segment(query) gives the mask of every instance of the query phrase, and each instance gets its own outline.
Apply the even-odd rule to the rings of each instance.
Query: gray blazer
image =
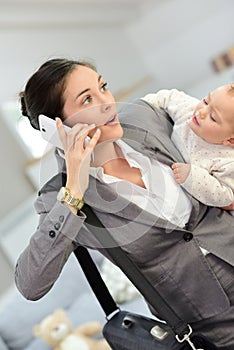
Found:
[[[201,320],[221,313],[230,306],[229,300],[199,247],[202,247],[234,266],[233,244],[234,240],[234,218],[222,209],[206,207],[191,197],[193,207],[191,216],[186,228],[179,228],[147,212],[113,192],[109,187],[90,176],[89,187],[85,194],[85,202],[91,206],[105,226],[129,255],[137,264],[151,282],[180,316],[190,322]],[[35,204],[35,208],[40,215],[39,225],[32,237],[28,246],[18,259],[15,277],[18,288],[26,298],[34,300],[40,298],[52,287],[68,257],[76,244],[81,244],[94,249],[100,249],[106,256],[105,247],[101,248],[92,236],[88,227],[85,223],[85,217],[82,213],[78,216],[72,214],[70,210],[56,200],[57,192],[62,185],[61,177],[58,176],[44,186]],[[139,99],[123,108],[119,115],[121,123],[124,129],[124,140],[137,150],[148,156],[169,164],[175,161],[183,161],[182,157],[171,141],[170,136],[172,129],[171,121],[164,111],[156,109],[145,101]],[[59,158],[60,171],[64,165],[63,160]]]

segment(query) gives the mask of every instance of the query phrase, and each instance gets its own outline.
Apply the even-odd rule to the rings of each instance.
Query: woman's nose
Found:
[[[104,113],[110,111],[112,104],[113,103],[102,103],[101,105],[101,109],[102,113]]]

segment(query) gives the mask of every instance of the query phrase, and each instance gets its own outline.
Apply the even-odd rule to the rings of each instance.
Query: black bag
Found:
[[[136,287],[144,297],[158,312],[166,323],[159,320],[153,319],[126,311],[121,311],[110,294],[100,274],[87,249],[79,245],[74,252],[84,272],[89,283],[106,315],[107,322],[104,326],[103,331],[103,335],[113,350],[212,350],[217,350],[217,347],[211,343],[204,337],[193,333],[191,326],[182,320],[164,300],[162,296],[157,292],[137,267],[116,243],[89,206],[85,205],[82,210],[87,216],[86,221],[89,225],[90,230],[103,247],[111,247],[105,249],[116,264],[120,268]],[[97,232],[96,233],[95,227],[101,227],[105,229]]]
[[[169,350],[175,349],[176,344],[174,332],[170,329],[168,325],[141,315],[130,313],[126,311],[120,311],[111,318],[105,325],[103,329],[103,335],[113,350]],[[189,333],[186,337],[188,339],[182,339],[179,349],[182,350],[200,349],[209,350],[214,350],[218,349],[214,346],[203,337],[199,336],[191,336],[191,339]],[[188,333],[192,332],[191,327]],[[178,350],[178,344],[176,348]]]

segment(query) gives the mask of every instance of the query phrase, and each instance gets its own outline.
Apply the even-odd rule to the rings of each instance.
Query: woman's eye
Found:
[[[83,104],[89,104],[91,101],[91,96],[88,96],[84,99]]]
[[[107,83],[104,83],[101,87],[101,91],[103,91],[103,92],[108,90],[107,85]]]

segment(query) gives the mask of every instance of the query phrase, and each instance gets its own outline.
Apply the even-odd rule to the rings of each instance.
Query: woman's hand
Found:
[[[84,146],[85,139],[88,135],[88,133],[96,127],[95,124],[90,125],[77,123],[79,124],[74,125],[68,133],[66,132],[62,123],[61,119],[56,118],[56,122],[58,130],[64,149],[66,162],[67,174],[67,181],[66,186],[71,192],[74,197],[81,199],[83,198],[84,194],[88,187],[89,181],[89,173],[90,167],[91,155],[97,143],[100,136],[100,129],[97,129],[93,136],[91,137],[89,142]]]
[[[191,169],[191,165],[189,164],[179,163],[175,163],[171,165],[173,170],[175,181],[178,183],[184,183],[186,180],[188,176]]]

